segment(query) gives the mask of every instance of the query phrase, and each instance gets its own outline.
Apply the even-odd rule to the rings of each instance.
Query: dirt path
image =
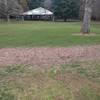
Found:
[[[100,45],[94,45],[96,46],[83,47],[79,46],[75,47],[61,48],[50,48],[52,47],[44,48],[46,47],[42,48],[4,48],[0,49],[0,66],[14,65],[17,64],[26,64],[38,66],[47,66],[58,65],[63,64],[70,61],[85,60],[100,60]]]

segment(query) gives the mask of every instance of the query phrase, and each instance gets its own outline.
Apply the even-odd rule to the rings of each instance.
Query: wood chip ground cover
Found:
[[[14,64],[21,65],[21,64],[28,65],[41,66],[45,66],[60,65],[70,61],[81,60],[96,60],[100,59],[100,45],[95,45],[97,46],[81,47],[81,46],[65,48],[52,48],[48,47],[48,48],[43,47],[41,48],[1,48],[0,51],[0,65],[4,66],[7,65],[16,65]]]

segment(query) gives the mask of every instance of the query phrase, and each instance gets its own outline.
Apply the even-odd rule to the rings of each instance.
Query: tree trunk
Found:
[[[9,14],[5,17],[7,17],[7,22],[10,22],[10,18]]]
[[[86,34],[90,33],[90,28],[91,16],[91,8],[85,8],[85,11],[83,20],[82,33]]]
[[[90,32],[90,28],[91,16],[92,10],[93,0],[85,0],[85,5],[84,16],[83,20],[82,29],[81,30],[83,34],[89,34]]]

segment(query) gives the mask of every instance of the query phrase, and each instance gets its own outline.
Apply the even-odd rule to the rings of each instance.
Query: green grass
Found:
[[[68,63],[65,65],[58,67],[54,66],[50,68],[48,68],[42,67],[42,69],[37,67],[36,69],[34,66],[10,66],[0,67],[0,100],[100,100],[100,78],[99,80],[100,74],[100,62],[98,61],[91,62],[91,61],[89,62],[76,62]],[[93,77],[89,77],[92,75],[93,73]],[[84,67],[84,71],[83,69]]]
[[[78,22],[45,22],[36,22],[32,21],[34,22],[27,22],[7,23],[1,23],[0,26],[0,47],[19,47],[24,46],[22,47],[44,46],[62,46],[67,47],[65,46],[82,45],[87,45],[96,44],[100,44],[100,23],[98,22],[93,22],[91,28],[91,32],[93,33],[97,33],[97,35],[93,36],[81,36],[75,35],[73,34],[78,33],[80,32],[80,28],[81,24]]]
[[[100,78],[99,80],[100,74],[100,65],[99,61],[91,61],[93,62],[86,61],[88,62],[84,61],[86,62],[73,62],[66,64],[61,67],[62,72],[68,72],[75,73],[81,76],[86,77],[90,80],[95,81],[100,83]]]

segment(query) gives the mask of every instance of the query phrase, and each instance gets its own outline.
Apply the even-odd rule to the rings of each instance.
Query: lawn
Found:
[[[61,46],[63,47],[77,45],[87,45],[96,44],[100,44],[100,23],[98,22],[93,22],[91,26],[91,32],[97,34],[88,36],[74,35],[80,33],[80,25],[82,25],[78,22],[40,22],[36,22],[32,21],[34,22],[21,22],[11,23],[5,24],[7,23],[1,23],[0,26],[0,47],[20,47],[24,46],[23,47],[46,46]]]
[[[0,100],[100,100],[100,62],[98,61],[94,62],[74,62],[68,63],[59,67],[54,66],[50,68],[43,68],[45,67],[40,68],[36,68],[33,66],[23,66],[15,65],[17,66],[0,67]]]
[[[27,22],[23,22],[1,23],[0,24],[0,49],[0,61],[1,65],[0,66],[0,100],[100,100],[100,52],[99,54],[100,46],[100,22],[92,22],[91,27],[91,33],[95,33],[91,35],[80,35],[81,22],[51,22],[33,21]],[[46,50],[46,47],[56,47],[54,48],[47,48]],[[60,62],[61,59],[61,62],[66,61],[66,62],[60,64]],[[92,45],[89,47],[88,49],[88,45]],[[80,48],[84,46],[87,46],[83,48]],[[67,47],[69,48],[61,48],[63,47]],[[45,67],[44,64],[48,64]],[[33,63],[28,63],[31,61]],[[74,46],[72,47],[68,47],[69,46]],[[21,48],[16,48],[16,47],[20,47]],[[59,63],[58,65],[55,64]],[[91,46],[94,45],[96,46]],[[42,47],[44,48],[39,48]]]

